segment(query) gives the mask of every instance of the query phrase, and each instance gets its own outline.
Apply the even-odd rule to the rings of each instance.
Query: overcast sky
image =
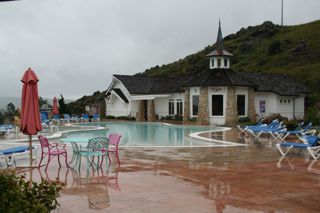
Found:
[[[0,2],[0,96],[21,96],[22,83],[20,81],[25,70],[30,67],[35,71],[39,79],[39,95],[48,98],[62,94],[66,98],[76,99],[85,95],[89,95],[98,90],[106,90],[111,80],[112,74],[134,74],[156,65],[166,64],[196,52],[215,42],[219,18],[221,19],[224,36],[236,32],[242,27],[257,25],[269,20],[275,23],[280,24],[281,0],[113,0],[21,0],[12,2]],[[319,19],[320,0],[284,0],[284,25],[292,25],[304,23]]]

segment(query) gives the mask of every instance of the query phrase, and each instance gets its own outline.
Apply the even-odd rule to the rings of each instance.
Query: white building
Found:
[[[304,114],[304,100],[307,88],[288,76],[279,74],[263,73],[253,73],[237,72],[231,69],[231,60],[232,54],[224,49],[221,28],[219,23],[219,28],[217,40],[214,51],[208,54],[208,69],[204,70],[199,70],[197,76],[188,76],[188,78],[161,78],[142,76],[114,75],[112,82],[107,91],[106,106],[106,115],[135,117],[139,121],[153,121],[162,117],[178,115],[183,117],[184,120],[195,118],[201,123],[207,123],[221,125],[235,125],[240,117],[248,117],[252,120],[256,119],[257,114],[267,115],[278,113],[290,119],[295,118],[303,118]]]

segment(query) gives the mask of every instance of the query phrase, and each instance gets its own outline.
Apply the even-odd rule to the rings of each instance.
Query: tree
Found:
[[[10,102],[11,103],[7,104],[6,109],[7,109],[7,113],[9,113],[13,115],[15,111],[15,105],[14,104]]]
[[[48,105],[48,101],[45,99],[41,97],[39,97],[39,108],[41,108],[46,105]]]
[[[59,112],[60,114],[64,114],[67,113],[67,106],[64,100],[64,96],[63,98],[62,94],[60,94],[61,98],[59,100],[58,98],[59,108]]]
[[[7,104],[6,108],[6,112],[4,118],[6,120],[10,122],[12,122],[14,120],[14,116],[16,113],[15,105],[14,104],[10,102],[11,103]]]
[[[0,124],[4,124],[4,120],[5,120],[4,114],[0,112]]]

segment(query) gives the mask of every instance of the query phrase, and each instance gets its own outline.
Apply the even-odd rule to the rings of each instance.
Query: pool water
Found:
[[[132,122],[103,122],[99,123],[88,123],[80,124],[78,125],[91,126],[98,126],[107,128],[107,129],[91,131],[72,132],[66,133],[63,136],[67,138],[70,137],[84,137],[89,138],[109,135],[111,133],[118,133],[122,135],[121,142],[120,141],[121,146],[153,146],[151,147],[160,146],[208,146],[208,142],[191,138],[189,135],[191,133],[205,131],[211,131],[221,129],[223,128],[218,127],[189,126],[169,125],[161,123],[154,123]]]

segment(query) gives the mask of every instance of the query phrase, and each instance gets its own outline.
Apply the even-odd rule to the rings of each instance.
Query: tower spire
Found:
[[[219,18],[219,26],[217,38],[216,45],[216,49],[221,55],[224,49],[223,39],[221,27],[221,22]]]

